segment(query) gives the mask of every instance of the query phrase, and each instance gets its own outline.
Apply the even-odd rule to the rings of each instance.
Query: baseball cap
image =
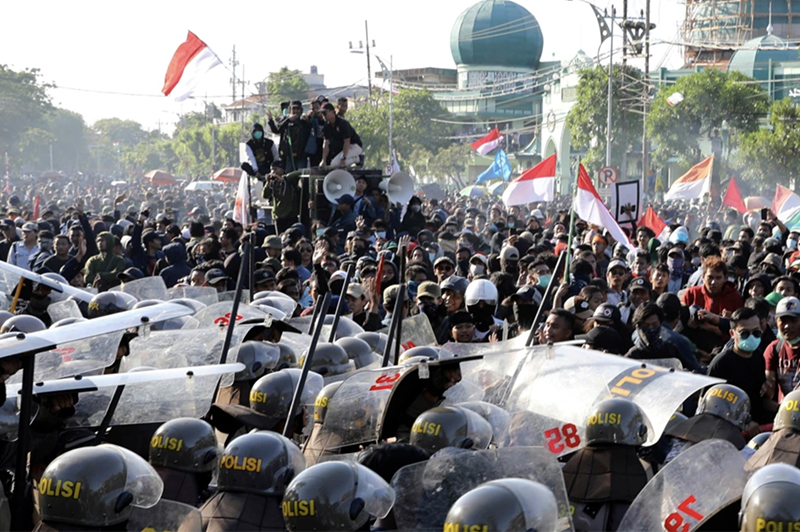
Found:
[[[335,107],[329,102],[327,103],[326,103],[321,107],[321,111],[335,111]]]
[[[766,301],[772,306],[776,306],[781,302],[783,298],[782,294],[781,294],[777,292],[770,292],[765,298]]]
[[[593,315],[593,311],[590,309],[588,301],[578,296],[573,296],[566,300],[564,304],[564,309],[572,313],[577,317],[583,319],[590,319]]]
[[[139,269],[134,267],[130,267],[125,270],[117,275],[118,280],[122,282],[129,282],[135,280],[142,279],[144,276],[143,272]]]
[[[647,279],[643,277],[637,277],[630,282],[629,288],[629,292],[638,289],[644,289],[648,291],[652,289],[651,283]]]
[[[453,260],[446,256],[442,256],[437,259],[434,263],[434,268],[438,267],[441,264],[447,263],[454,267],[455,265],[453,261]]]
[[[617,260],[612,260],[609,264],[607,271],[611,271],[613,268],[617,267],[621,267],[627,271],[629,270],[628,266],[626,262],[622,260],[616,259]]]
[[[14,221],[8,218],[6,218],[1,221],[0,220],[0,225],[4,227],[11,227],[11,228],[15,227]]]
[[[441,297],[441,290],[438,284],[434,282],[430,281],[425,281],[418,286],[417,295],[418,298],[423,297],[427,297],[437,299]]]
[[[339,205],[346,204],[351,206],[353,205],[355,201],[352,195],[348,194],[343,194],[343,195],[339,197],[337,201]]]
[[[275,278],[274,274],[267,270],[263,269],[259,269],[253,272],[253,276],[254,280],[254,284],[260,284],[270,280],[274,280]]]
[[[524,286],[519,288],[516,293],[511,296],[512,299],[520,299],[524,301],[534,301],[536,293],[536,289],[532,286]]]
[[[212,268],[205,273],[205,279],[206,283],[213,285],[218,283],[224,280],[228,280],[229,278],[222,269],[218,268]]]
[[[776,317],[791,316],[800,317],[800,299],[793,297],[785,297],[778,302],[776,310]]]
[[[500,259],[508,261],[509,260],[514,261],[518,261],[520,256],[519,252],[517,248],[513,246],[506,246],[501,249],[500,255]]]
[[[25,222],[21,228],[23,232],[24,231],[38,232],[39,231],[39,227],[36,223],[30,222]]]
[[[464,295],[468,286],[469,282],[466,278],[455,275],[451,275],[440,284],[440,288],[442,291],[449,290],[453,291],[462,295]]]
[[[781,258],[777,254],[773,253],[768,253],[766,257],[763,259],[763,263],[766,263],[775,267],[778,269],[781,269],[782,263]]]
[[[360,284],[351,282],[348,286],[346,294],[352,297],[357,299],[359,298],[363,298],[365,295],[363,288]]]
[[[621,318],[621,314],[619,308],[609,303],[603,303],[596,308],[592,316],[592,319],[600,323],[612,323],[619,322]]]
[[[268,248],[281,250],[283,247],[281,239],[279,236],[274,235],[266,237],[262,246],[264,248]]]

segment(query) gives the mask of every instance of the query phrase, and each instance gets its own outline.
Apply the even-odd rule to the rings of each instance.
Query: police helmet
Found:
[[[340,346],[334,343],[323,342],[319,342],[316,346],[311,363],[311,369],[325,377],[329,377],[346,373],[354,370],[355,366],[354,362],[350,360],[345,350]],[[301,368],[304,364],[308,351],[305,351],[299,362]]]
[[[587,418],[585,440],[587,445],[610,444],[641,446],[646,442],[648,433],[648,424],[645,415],[636,404],[629,400],[621,398],[611,398],[599,402],[591,409]]]
[[[137,302],[134,296],[120,292],[103,292],[94,296],[89,303],[88,308],[88,317],[92,319],[130,310]]]
[[[451,507],[445,520],[444,530],[488,530],[500,532],[529,531],[534,530],[540,532],[557,530],[558,507],[555,497],[549,489],[540,483],[520,478],[506,478],[485,483],[461,496]]]
[[[446,447],[470,448],[480,450],[488,448],[493,435],[491,424],[473,411],[455,406],[446,406],[429,409],[418,416],[411,428],[410,443],[433,453]]]
[[[293,368],[285,369],[266,375],[255,382],[250,393],[250,407],[257,412],[267,416],[274,417],[275,421],[287,417],[295,389],[302,373],[300,369]],[[322,389],[323,385],[322,377],[318,374],[310,371],[307,376],[303,392],[302,404],[310,404]]]
[[[314,422],[320,424],[324,423],[324,421],[327,410],[334,395],[344,381],[339,381],[326,385],[316,397],[314,407]]]
[[[800,470],[793,466],[781,463],[773,463],[765,466],[753,473],[746,485],[741,500],[741,509],[739,515],[741,531],[766,530],[794,530],[800,526],[800,504],[796,501],[800,500]]]
[[[49,272],[42,274],[42,277],[62,284],[67,285],[69,284],[67,280],[61,275],[57,273],[52,272]]]
[[[199,301],[193,299],[187,298],[179,298],[175,299],[169,300],[170,303],[180,304],[189,308],[196,313],[208,306]]]
[[[345,337],[335,341],[335,343],[344,349],[350,359],[355,363],[356,369],[359,369],[376,361],[377,359],[370,346],[366,341],[356,337]]]
[[[295,443],[279,434],[267,431],[257,431],[237,437],[226,447],[219,462],[218,489],[222,491],[232,491],[282,496],[290,481],[306,467],[304,456]]]
[[[440,360],[440,348],[427,346],[417,346],[403,352],[400,356],[398,363],[402,364],[408,362],[431,361]]]
[[[486,279],[475,279],[467,287],[465,294],[465,303],[467,307],[477,305],[480,301],[484,301],[490,305],[496,305],[498,301],[498,292],[496,286],[490,281]]]
[[[18,315],[10,318],[4,322],[0,328],[0,333],[20,332],[23,333],[34,333],[43,330],[47,328],[43,322],[40,319],[30,315]]]
[[[137,455],[126,449],[109,444],[93,447],[86,447],[68,451],[51,462],[44,471],[38,483],[38,502],[43,521],[72,524],[84,527],[106,527],[127,521],[132,511],[131,506],[149,508],[157,503],[163,490],[163,482],[151,465]]]
[[[774,420],[773,431],[790,428],[796,431],[800,431],[800,390],[795,390],[786,395],[780,403],[778,411]]]
[[[668,422],[664,431],[665,435],[669,433],[671,429],[678,425],[680,423],[689,419],[688,417],[680,412],[675,412],[670,418]]]
[[[278,367],[279,369],[290,368],[298,368],[297,359],[296,355],[291,347],[284,343],[280,343],[282,344],[277,344],[280,351],[280,357]]]
[[[277,345],[256,341],[246,341],[241,344],[237,350],[236,357],[230,360],[239,362],[245,365],[245,370],[236,373],[235,378],[236,381],[251,381],[262,377],[268,370],[272,370],[277,366],[280,356],[280,350]]]
[[[750,401],[748,395],[741,389],[735,386],[728,384],[718,384],[708,389],[700,402],[697,412],[698,414],[707,413],[726,420],[742,430],[746,428],[750,421]]]
[[[189,473],[199,473],[212,471],[216,465],[221,453],[213,427],[205,421],[193,418],[177,418],[164,423],[156,430],[151,439],[149,453],[149,462],[154,466],[159,466]]]
[[[355,335],[355,338],[363,340],[369,345],[372,351],[381,354],[384,352],[388,337],[385,333],[371,332],[363,332]]]
[[[0,311],[0,326],[1,326],[9,319],[14,317],[14,314],[11,313],[3,310],[4,311]]]
[[[74,324],[79,323],[85,321],[89,321],[85,318],[81,317],[68,317],[57,321],[53,323],[49,328],[52,329]]]
[[[283,499],[282,510],[287,529],[292,532],[310,531],[355,530],[362,528],[370,518],[385,518],[394,504],[395,493],[392,487],[376,473],[362,465],[351,462],[330,461],[312,466],[295,477],[287,488]]]
[[[136,309],[149,307],[157,305],[164,303],[164,301],[159,299],[146,299],[139,301],[133,305],[132,309]]]

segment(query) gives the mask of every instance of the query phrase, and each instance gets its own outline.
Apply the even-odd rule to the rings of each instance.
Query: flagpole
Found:
[[[573,194],[571,207],[570,222],[568,237],[568,246],[566,252],[565,268],[564,269],[563,282],[566,283],[569,281],[569,269],[571,250],[573,243],[573,236],[575,225],[575,201],[577,194],[577,179],[573,186]]]

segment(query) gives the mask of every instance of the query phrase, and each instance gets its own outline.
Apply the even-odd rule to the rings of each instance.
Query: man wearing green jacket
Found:
[[[109,232],[105,231],[98,234],[96,241],[99,250],[99,254],[89,258],[86,264],[85,283],[89,286],[97,287],[101,292],[119,284],[117,275],[125,270],[126,266],[124,259],[114,254],[114,236]]]

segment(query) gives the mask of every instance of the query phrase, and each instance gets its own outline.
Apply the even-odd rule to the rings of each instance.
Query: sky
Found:
[[[365,41],[365,19],[369,24],[370,41],[376,41],[372,52],[388,63],[391,55],[395,69],[430,67],[455,68],[449,45],[451,29],[458,15],[476,0],[350,0],[345,3],[313,0],[246,2],[232,0],[225,2],[168,0],[164,1],[114,2],[93,0],[45,1],[3,0],[3,28],[0,32],[0,61],[14,69],[38,68],[44,81],[55,83],[59,88],[50,91],[54,104],[81,113],[88,124],[109,117],[135,120],[149,130],[160,128],[170,134],[179,114],[203,109],[203,99],[223,105],[231,101],[231,72],[228,63],[235,45],[238,65],[235,75],[248,81],[247,94],[256,92],[254,84],[284,66],[306,72],[315,64],[329,87],[366,83],[366,56],[349,53],[349,42]],[[516,0],[536,17],[544,35],[543,60],[570,60],[580,49],[595,57],[600,40],[597,24],[590,7],[583,2],[566,0]],[[188,29],[195,33],[227,64],[209,72],[192,100],[179,103],[160,94],[166,70],[175,49],[185,40]],[[657,24],[653,37],[651,66],[681,67],[681,48],[661,43],[676,42],[685,7],[676,0],[651,0],[652,21]],[[646,0],[629,0],[630,14],[637,14]],[[601,8],[611,8],[610,0],[592,0]],[[614,3],[620,14],[622,0]],[[373,73],[379,66],[372,60]]]

